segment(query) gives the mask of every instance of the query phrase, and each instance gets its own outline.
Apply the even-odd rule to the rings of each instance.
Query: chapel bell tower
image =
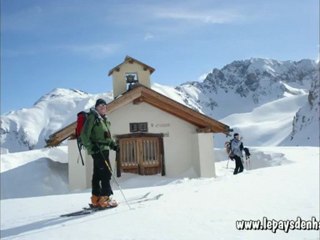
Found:
[[[123,62],[110,70],[108,76],[112,75],[113,83],[113,92],[114,98],[116,98],[132,88],[134,84],[140,84],[145,86],[151,89],[150,76],[155,70],[155,69],[129,56],[126,56]]]

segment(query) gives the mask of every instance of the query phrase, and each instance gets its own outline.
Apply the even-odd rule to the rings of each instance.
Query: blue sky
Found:
[[[200,76],[216,68],[220,68],[232,61],[259,57],[283,60],[317,59],[319,50],[319,0],[270,0],[266,1],[252,0],[227,1],[223,0],[164,0],[160,1],[150,0],[141,1],[101,0],[88,1],[84,0],[1,0],[1,113],[30,107],[43,95],[55,88],[72,88],[91,93],[99,93],[112,90],[111,78],[106,75],[109,70],[123,61],[127,54],[157,69],[152,76],[152,81],[162,84],[176,86],[184,82],[198,80]]]

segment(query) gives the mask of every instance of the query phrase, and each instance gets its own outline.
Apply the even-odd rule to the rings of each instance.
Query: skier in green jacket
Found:
[[[84,126],[80,136],[82,142],[84,146],[92,157],[94,162],[93,174],[92,179],[92,189],[91,204],[95,207],[102,207],[104,208],[117,206],[117,202],[111,199],[111,195],[114,195],[110,184],[111,174],[111,167],[109,159],[109,151],[112,150],[119,151],[118,147],[115,142],[112,138],[110,131],[110,122],[107,118],[106,114],[107,110],[107,106],[106,101],[102,99],[98,99],[96,103],[94,108],[91,108]]]

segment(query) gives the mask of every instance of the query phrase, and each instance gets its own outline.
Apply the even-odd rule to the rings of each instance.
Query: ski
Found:
[[[114,208],[118,206],[112,206],[104,208],[98,207],[94,207],[90,204],[89,203],[89,207],[84,207],[82,210],[69,213],[60,215],[60,217],[71,217],[78,216],[87,215],[100,211],[108,210]]]
[[[90,204],[89,203],[89,207],[84,207],[82,210],[69,213],[60,215],[60,217],[74,217],[78,216],[87,215],[97,212],[111,209],[116,207],[119,205],[115,206],[111,206],[106,208],[94,207]],[[129,200],[130,203],[133,204],[140,204],[145,202],[159,200],[163,195],[164,194],[159,194],[152,197],[148,196],[152,193],[150,192],[149,192],[145,194],[144,195],[134,199]]]

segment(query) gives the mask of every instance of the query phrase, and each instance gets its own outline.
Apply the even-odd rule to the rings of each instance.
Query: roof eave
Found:
[[[127,62],[131,62],[130,61],[138,63],[138,64],[143,66],[145,70],[149,70],[150,74],[152,74],[155,70],[154,68],[134,58],[129,56],[126,56],[123,62],[113,68],[108,72],[108,76],[112,75],[113,72],[118,70],[119,68],[120,70],[121,65],[122,65]]]
[[[128,91],[118,98],[107,104],[107,114],[108,114],[130,103],[135,101],[137,103],[144,102],[164,111],[194,125],[198,127],[198,132],[204,132],[221,133],[228,134],[230,131],[230,127],[220,122],[209,117],[190,108],[167,97],[157,92],[142,85],[140,85]],[[64,128],[52,134],[47,141],[47,146],[56,146],[68,138],[73,136],[76,126],[76,122],[73,122]]]

